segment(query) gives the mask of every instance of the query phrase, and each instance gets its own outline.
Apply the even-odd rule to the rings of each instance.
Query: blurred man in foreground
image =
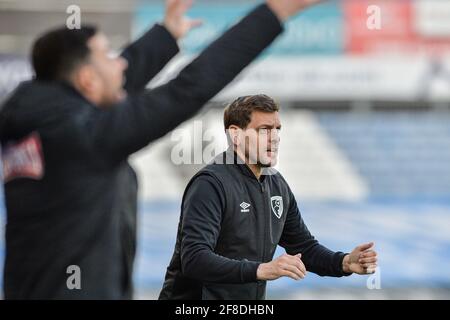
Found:
[[[4,291],[6,299],[127,299],[132,297],[132,270],[135,252],[137,183],[135,174],[127,162],[128,156],[146,146],[192,116],[261,53],[283,30],[282,21],[318,0],[269,0],[256,8],[209,46],[172,81],[152,90],[145,90],[146,83],[179,51],[176,41],[198,23],[183,16],[189,7],[189,0],[167,0],[168,9],[164,25],[157,25],[130,46],[118,57],[111,56],[107,38],[94,27],[85,27],[79,30],[58,29],[48,32],[35,42],[32,53],[32,61],[36,76],[34,80],[21,84],[0,111],[0,139],[2,147],[3,174],[7,215],[6,238],[6,258],[4,272]]]

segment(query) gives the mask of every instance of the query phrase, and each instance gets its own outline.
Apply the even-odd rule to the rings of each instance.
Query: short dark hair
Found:
[[[84,25],[79,29],[69,29],[65,27],[54,29],[44,34],[37,39],[33,45],[32,52],[32,63],[37,80],[62,80],[67,78],[79,64],[87,61],[90,55],[90,50],[87,44],[90,38],[94,36],[97,32],[97,27],[90,25]]]
[[[251,120],[251,115],[254,110],[265,112],[275,112],[279,111],[279,105],[270,97],[266,95],[262,94],[256,95],[251,95],[239,97],[226,107],[224,113],[224,126],[226,131],[231,125],[235,125],[243,129],[245,129]]]

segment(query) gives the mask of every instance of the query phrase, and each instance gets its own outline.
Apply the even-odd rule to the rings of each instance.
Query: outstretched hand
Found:
[[[373,249],[374,244],[373,242],[364,244],[358,246],[348,255],[346,255],[343,261],[343,268],[344,272],[350,273],[365,274],[369,274],[374,273],[377,266],[377,253]]]
[[[187,12],[192,5],[194,0],[166,0],[166,11],[164,21],[164,25],[167,29],[172,35],[177,40],[183,37],[192,29],[201,25],[203,21],[196,19],[191,19],[186,16]]]

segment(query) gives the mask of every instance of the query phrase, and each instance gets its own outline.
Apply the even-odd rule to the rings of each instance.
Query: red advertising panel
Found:
[[[413,12],[411,2],[404,0],[350,0],[343,2],[346,24],[347,52],[355,54],[378,53],[383,54],[387,52],[401,52],[405,50],[412,50],[418,40],[413,29]]]
[[[426,1],[400,0],[348,0],[343,2],[345,22],[346,53],[361,55],[372,54],[430,54],[435,55],[448,54],[450,50],[450,1],[442,1],[430,0]]]

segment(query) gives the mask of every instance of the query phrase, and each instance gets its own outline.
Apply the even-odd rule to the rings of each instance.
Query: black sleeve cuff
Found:
[[[256,14],[260,16],[265,20],[267,24],[273,25],[277,25],[279,28],[278,32],[280,32],[284,31],[284,25],[283,23],[278,17],[269,7],[267,4],[262,4],[256,8],[254,12]]]
[[[249,261],[245,258],[242,262],[241,273],[241,277],[242,283],[256,282],[257,280],[257,270],[260,264],[259,262]]]
[[[272,21],[274,19],[281,27],[282,29],[284,25],[283,23],[278,17],[266,3],[263,4],[261,4],[260,7],[265,8],[262,10],[268,11],[270,16],[272,17]]]
[[[354,273],[350,273],[344,272],[343,267],[343,261],[346,255],[348,255],[348,253],[337,252],[338,256],[339,254],[339,260],[338,258],[339,264],[337,267],[337,270],[339,270],[340,276],[349,276],[353,274]]]
[[[164,25],[157,23],[147,32],[148,33],[142,37],[144,37],[153,33],[153,32],[157,32],[159,35],[163,40],[159,41],[158,45],[164,45],[168,53],[171,53],[172,56],[179,52],[179,47],[177,41]]]

